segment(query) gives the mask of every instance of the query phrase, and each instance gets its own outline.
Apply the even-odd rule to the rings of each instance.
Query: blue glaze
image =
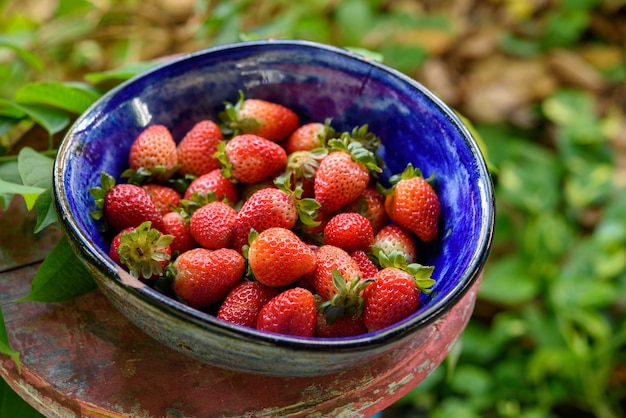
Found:
[[[55,166],[54,190],[62,225],[73,244],[99,281],[107,281],[104,287],[116,286],[147,303],[155,304],[162,312],[192,321],[198,326],[234,338],[280,345],[292,349],[365,350],[371,346],[380,351],[385,344],[413,333],[434,321],[453,306],[475,281],[482,268],[490,248],[494,221],[494,199],[491,181],[483,159],[475,142],[468,131],[450,109],[419,83],[388,67],[345,50],[304,41],[258,41],[218,47],[183,56],[144,73],[110,91],[78,119],[63,142]],[[415,314],[396,326],[357,338],[330,340],[312,340],[267,334],[224,323],[146,288],[137,289],[120,285],[115,265],[108,257],[108,242],[89,213],[95,208],[88,188],[98,185],[101,170],[117,176],[127,167],[127,156],[132,141],[145,126],[158,123],[168,126],[178,141],[198,120],[215,119],[224,102],[236,100],[240,89],[249,97],[271,100],[291,108],[299,114],[302,122],[321,121],[331,116],[336,130],[348,130],[365,123],[382,139],[381,153],[387,165],[383,178],[402,171],[409,161],[421,169],[426,177],[435,174],[435,186],[441,201],[441,232],[437,242],[424,246],[422,262],[436,266],[433,277],[436,281],[433,292],[423,296],[422,306]],[[141,313],[129,311],[126,315],[136,315],[135,321],[142,323]]]

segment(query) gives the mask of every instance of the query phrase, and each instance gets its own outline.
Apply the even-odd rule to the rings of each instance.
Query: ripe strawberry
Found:
[[[318,314],[316,332],[316,337],[323,338],[340,338],[360,335],[366,333],[367,329],[365,326],[362,315],[356,316],[343,316],[338,318],[331,324],[328,323],[327,317],[321,310]]]
[[[152,125],[147,127],[136,137],[131,146],[129,154],[129,166],[131,170],[137,171],[141,169],[146,170],[151,175],[158,179],[163,180],[169,178],[178,168],[178,158],[176,148],[176,144],[168,128],[163,125]]]
[[[223,135],[219,127],[214,121],[208,120],[202,120],[194,125],[187,133],[180,142],[177,147],[177,154],[180,167],[178,172],[183,175],[190,174],[196,176],[200,176],[220,167],[220,162],[214,155],[217,151],[217,143],[224,140]]]
[[[333,216],[327,223],[324,229],[324,243],[338,247],[348,252],[356,250],[361,250],[368,251],[374,239],[374,235],[371,223],[361,214],[354,212],[342,212]]]
[[[355,260],[345,251],[337,247],[330,245],[323,245],[318,250],[316,254],[317,260],[316,267],[313,273],[316,293],[321,296],[324,300],[330,300],[334,295],[338,293],[338,290],[332,279],[332,271],[337,270],[347,284],[356,278],[361,276],[360,270]]]
[[[374,154],[364,148],[360,143],[352,141],[345,136],[342,140],[336,139],[329,141],[330,152],[321,162],[316,174],[314,184],[314,192],[315,200],[319,202],[323,211],[331,213],[336,211],[342,207],[358,198],[368,186],[371,178],[370,171],[379,172],[380,168],[376,164]]]
[[[181,194],[173,188],[155,183],[149,183],[141,186],[155,203],[161,214],[164,215],[171,211],[178,206],[181,198]]]
[[[257,321],[257,329],[263,331],[295,336],[310,337],[314,337],[316,331],[317,309],[315,303],[313,294],[309,291],[305,289],[296,287],[285,290],[275,297],[270,300],[260,311]]]
[[[222,202],[214,201],[203,206],[193,212],[190,219],[190,232],[195,241],[203,247],[215,250],[221,248],[225,248],[231,245],[234,235],[234,228],[237,216],[237,212],[230,206]]]
[[[153,228],[160,230],[163,229],[162,216],[158,208],[154,202],[143,188],[133,184],[115,184],[115,179],[111,176],[103,172],[101,175],[101,186],[92,188],[89,190],[96,203],[97,209],[91,213],[92,217],[97,220],[104,218],[108,225],[116,231],[120,231],[129,227],[136,227],[146,221],[150,221]]]
[[[193,196],[196,192],[205,196],[211,193],[215,194],[215,200],[220,201],[226,199],[228,203],[233,204],[239,200],[239,193],[236,186],[228,179],[223,176],[220,169],[215,169],[194,179],[189,185],[185,191],[183,198],[186,200],[193,200]]]
[[[257,281],[250,281],[244,280],[235,286],[229,293],[221,304],[216,316],[220,319],[236,324],[253,328],[256,328],[258,315],[264,305],[281,292],[278,288],[266,286]]]
[[[316,266],[316,256],[313,250],[292,231],[284,228],[276,227],[264,230],[256,236],[252,236],[248,252],[248,263],[256,279],[267,286],[278,287],[291,285],[303,276],[313,271]]]
[[[110,248],[109,254],[115,262],[126,269],[134,277],[146,282],[151,281],[162,275],[165,268],[170,262],[171,252],[170,244],[174,237],[170,235],[164,235],[157,230],[151,228],[150,222],[145,222],[136,227],[125,228],[116,235],[112,241]]]
[[[226,103],[224,111],[219,115],[226,128],[231,131],[236,135],[241,134],[254,134],[275,142],[279,142],[285,140],[291,133],[297,129],[300,123],[298,115],[290,109],[279,104],[265,100],[255,99],[246,99],[241,91],[238,101],[234,104],[230,103]]]
[[[292,229],[295,225],[298,217],[297,208],[292,198],[285,192],[276,188],[263,188],[253,193],[243,204],[237,215],[235,230],[235,237],[234,248],[239,250],[244,245],[248,243],[248,235],[251,229],[261,232],[272,227],[280,227],[288,229]]]
[[[372,278],[378,273],[378,268],[374,262],[369,258],[365,251],[361,250],[356,250],[350,253],[350,255],[356,262],[363,278]]]
[[[363,293],[364,304],[363,313],[364,322],[369,332],[375,331],[392,325],[414,313],[419,305],[420,289],[417,285],[413,276],[405,271],[392,267],[388,267],[379,271],[375,278],[375,281],[367,287]]]
[[[287,156],[285,150],[278,144],[262,137],[252,134],[243,134],[234,137],[225,144],[221,143],[218,146],[218,151],[217,155],[222,165],[222,172],[226,178],[231,178],[241,183],[248,184],[258,183],[273,176],[285,168],[287,161]]]
[[[342,210],[353,212],[357,212],[365,216],[371,222],[374,233],[376,233],[388,224],[389,220],[384,208],[385,196],[378,190],[376,186],[371,185],[364,190],[361,196],[352,202],[344,206]]]
[[[319,148],[324,148],[327,140],[335,136],[335,132],[330,125],[331,120],[327,119],[325,123],[315,122],[306,123],[300,126],[288,137],[283,146],[288,154],[291,154],[297,151],[310,151]]]
[[[422,177],[420,170],[415,168],[409,163],[403,173],[390,179],[392,186],[387,192],[385,203],[385,210],[392,221],[413,233],[420,239],[425,242],[433,241],[437,237],[440,212],[440,204],[437,194],[428,181]]]
[[[406,264],[410,264],[416,262],[416,248],[413,236],[405,229],[395,224],[391,224],[386,226],[375,235],[372,247],[376,247],[380,251],[384,252],[387,256],[391,256],[393,252],[400,252],[406,261]]]
[[[245,259],[237,252],[231,249],[223,248],[216,250],[211,250],[203,248],[195,248],[179,255],[172,264],[172,271],[173,275],[172,288],[176,296],[193,308],[204,309],[222,300],[242,278],[245,270]]]
[[[198,246],[190,231],[189,220],[185,218],[182,214],[176,211],[172,211],[163,216],[163,233],[174,237],[170,245],[173,254],[177,255],[187,251]]]

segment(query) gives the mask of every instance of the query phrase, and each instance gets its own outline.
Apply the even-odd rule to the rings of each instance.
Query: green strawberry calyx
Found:
[[[92,218],[96,220],[101,220],[103,217],[104,199],[108,191],[112,189],[115,186],[116,182],[114,177],[103,171],[100,176],[100,186],[90,188],[89,191],[90,195],[93,197],[96,208],[91,214]]]
[[[423,173],[420,168],[414,167],[410,161],[406,166],[402,173],[396,174],[391,176],[388,181],[391,186],[389,188],[385,188],[381,183],[377,183],[377,188],[384,196],[388,195],[394,191],[396,186],[399,182],[403,180],[407,180],[415,177],[419,177],[423,178],[427,182],[431,183],[435,177],[434,172],[429,178],[424,178]]]
[[[373,279],[363,279],[358,276],[352,279],[348,284],[340,272],[335,267],[331,273],[331,279],[338,292],[329,300],[318,304],[318,311],[322,312],[326,317],[326,321],[330,326],[338,319],[342,317],[348,317],[359,318],[363,312],[364,302],[362,295],[364,289],[373,282]]]
[[[352,160],[366,167],[373,176],[377,175],[382,172],[375,154],[361,143],[352,138],[349,133],[345,132],[338,138],[329,139],[327,146],[330,152],[337,151],[348,153],[352,158]]]
[[[317,226],[321,223],[316,220],[320,206],[319,202],[312,198],[303,198],[302,196],[304,191],[301,182],[297,182],[293,186],[291,181],[292,173],[287,171],[274,179],[274,184],[281,190],[291,196],[295,203],[298,213],[299,222],[307,226]]]
[[[238,99],[235,103],[229,102],[224,102],[224,110],[218,113],[218,117],[221,123],[221,129],[225,136],[235,136],[241,133],[255,133],[261,127],[261,122],[254,118],[244,117],[246,118],[241,118],[239,114],[245,100],[245,95],[243,91],[239,89],[239,95]]]
[[[170,255],[165,252],[166,247],[170,245],[174,238],[172,235],[165,235],[155,229],[151,228],[151,222],[147,221],[132,230],[124,233],[120,237],[120,244],[117,251],[121,261],[128,269],[131,275],[138,279],[150,279],[154,277],[163,275],[163,269],[160,262],[170,260]]]
[[[415,282],[421,292],[428,293],[432,292],[432,287],[436,282],[432,278],[432,274],[434,270],[434,266],[427,266],[417,263],[413,263],[407,264],[405,256],[402,252],[397,250],[385,251],[379,247],[373,246],[372,249],[372,260],[381,268],[395,268],[407,272],[415,279]]]

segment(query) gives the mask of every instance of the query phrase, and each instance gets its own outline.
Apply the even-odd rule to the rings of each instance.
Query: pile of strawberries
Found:
[[[135,277],[194,308],[208,312],[225,321],[273,333],[324,338],[353,336],[385,328],[417,311],[421,293],[430,291],[432,267],[417,263],[416,242],[430,243],[437,237],[440,212],[438,197],[430,182],[412,165],[389,179],[390,187],[382,187],[378,178],[383,163],[376,155],[381,140],[364,125],[339,134],[332,128],[330,120],[301,124],[297,114],[280,104],[242,96],[234,103],[226,103],[218,121],[206,120],[197,123],[178,143],[166,126],[156,124],[146,127],[135,139],[129,152],[128,169],[120,175],[124,182],[118,184],[108,172],[101,175],[101,185],[90,190],[97,207],[91,216],[102,220],[111,238],[110,257]]]

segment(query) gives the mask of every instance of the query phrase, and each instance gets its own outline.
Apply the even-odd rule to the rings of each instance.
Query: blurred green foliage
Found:
[[[474,316],[452,355],[426,381],[384,412],[384,417],[472,417],[535,418],[578,417],[620,418],[626,405],[626,197],[623,166],[626,117],[626,0],[499,1],[319,0],[286,1],[134,0],[112,1],[60,0],[47,2],[2,0],[0,27],[0,155],[14,153],[24,137],[39,125],[50,138],[47,148],[54,153],[54,143],[75,116],[108,88],[146,68],[162,57],[240,40],[274,37],[308,39],[344,47],[361,48],[380,55],[386,63],[424,83],[471,120],[488,149],[497,198],[497,224],[493,250],[484,273]],[[541,76],[531,82],[514,76],[516,68],[531,63]],[[19,398],[8,396],[4,386],[0,410],[20,407]],[[486,118],[479,108],[493,109]]]

